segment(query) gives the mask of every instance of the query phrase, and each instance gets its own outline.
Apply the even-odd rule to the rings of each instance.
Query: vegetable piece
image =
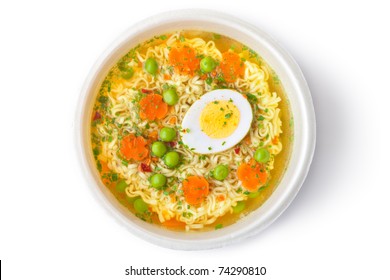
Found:
[[[176,131],[172,128],[168,127],[165,127],[161,129],[159,133],[160,138],[162,141],[169,142],[175,139],[176,135]]]
[[[264,148],[259,148],[255,151],[254,158],[255,160],[260,163],[264,163],[268,162],[270,158],[270,154],[268,150]]]
[[[162,96],[158,94],[149,94],[141,99],[139,103],[140,107],[140,116],[143,120],[147,119],[152,121],[156,119],[161,119],[165,117],[168,111],[168,105],[164,102],[163,101]]]
[[[225,179],[229,174],[229,168],[225,165],[221,165],[223,164],[219,165],[214,169],[212,173],[213,173],[213,177],[217,180],[221,181]]]
[[[176,73],[182,74],[193,75],[196,70],[199,69],[199,60],[196,56],[195,50],[190,47],[184,45],[184,46],[177,48],[173,48],[170,50],[169,57],[169,62],[174,68]]]
[[[166,185],[167,179],[164,175],[160,174],[155,174],[150,177],[150,182],[152,186],[153,187],[159,190],[160,189],[161,189]]]
[[[238,201],[236,205],[237,206],[232,207],[233,209],[233,213],[237,214],[243,211],[246,205],[244,201]]]
[[[162,225],[163,225],[170,228],[184,228],[186,224],[182,222],[175,219],[176,218],[172,218],[169,220],[167,220],[162,223]]]
[[[218,224],[215,226],[215,230],[218,230],[223,228],[223,224]]]
[[[149,151],[147,147],[146,148],[147,142],[142,136],[135,136],[133,133],[122,138],[120,146],[120,151],[123,157],[128,160],[142,161],[144,159],[148,156],[149,152]]]
[[[167,152],[167,148],[163,142],[157,141],[158,142],[154,142],[152,146],[152,152],[155,156],[160,157],[165,156],[163,155]]]
[[[257,198],[260,194],[260,192],[258,191],[254,191],[256,192],[250,192],[248,195],[249,198]]]
[[[139,170],[142,172],[152,172],[152,170],[151,166],[146,163],[144,163],[142,162],[139,166]]]
[[[94,115],[93,120],[94,121],[98,120],[102,118],[101,114],[97,111],[96,111]]]
[[[236,147],[235,149],[234,147],[234,152],[237,154],[241,153],[240,152],[240,147]]]
[[[164,162],[169,168],[173,168],[178,165],[179,161],[180,161],[180,157],[178,153],[174,151],[171,151],[166,154],[164,158]]]
[[[131,196],[126,195],[126,201],[131,204],[133,204],[135,201],[136,200],[140,198],[139,196],[133,197],[129,197]]]
[[[224,78],[226,82],[231,83],[235,82],[239,77],[243,77],[245,69],[245,65],[244,64],[241,60],[238,54],[235,53],[230,51],[228,51],[222,54],[222,61],[220,64],[220,68],[222,72]]]
[[[176,88],[169,88],[163,92],[163,96],[164,102],[168,104],[172,106],[178,103],[179,98],[175,89]]]
[[[152,75],[155,75],[157,73],[158,69],[158,64],[156,60],[155,59],[150,57],[145,61],[145,65],[144,65],[146,72],[147,72]]]
[[[153,93],[153,90],[143,88],[142,87],[141,92],[146,94]]]
[[[209,184],[205,178],[200,176],[189,176],[183,181],[183,185],[182,187],[185,199],[189,204],[194,205],[201,203],[207,196],[209,193]]]
[[[130,79],[133,76],[134,72],[133,68],[128,68],[130,69],[127,69],[121,72],[121,74],[122,78],[126,79]]]
[[[208,56],[208,57],[203,58],[200,62],[200,67],[203,72],[208,73],[213,71],[217,65],[216,61],[212,58]]]
[[[122,181],[118,181],[116,185],[116,190],[121,193],[124,193],[125,191],[125,190],[128,186],[125,180],[120,180]]]
[[[243,163],[238,167],[237,174],[238,178],[242,183],[242,184],[247,190],[252,192],[257,190],[260,186],[266,183],[267,179],[267,174],[262,165],[258,164],[256,161],[252,160],[251,161],[250,163]]]
[[[166,145],[172,148],[174,148],[177,144],[177,142],[173,141],[169,141],[171,142],[166,142]]]
[[[145,213],[148,209],[148,204],[144,202],[141,198],[139,198],[134,201],[133,206],[136,211],[141,214]]]

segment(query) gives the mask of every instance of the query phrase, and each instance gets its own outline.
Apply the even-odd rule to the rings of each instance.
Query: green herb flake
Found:
[[[118,174],[114,173],[112,173],[111,176],[111,180],[114,182],[118,180]]]
[[[103,96],[103,95],[99,97],[98,100],[100,103],[106,103],[108,101],[108,97],[107,96]]]
[[[213,34],[213,39],[220,39],[221,37],[221,35],[216,33]]]
[[[223,225],[222,224],[218,224],[215,226],[215,230],[222,229],[223,227]]]
[[[254,95],[250,93],[245,94],[247,95],[249,102],[253,103],[257,103],[258,102],[258,98]]]

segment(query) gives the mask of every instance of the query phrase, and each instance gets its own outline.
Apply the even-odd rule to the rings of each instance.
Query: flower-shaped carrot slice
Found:
[[[226,82],[230,83],[235,82],[237,78],[242,77],[243,77],[245,69],[245,67],[244,63],[239,56],[239,55],[233,52],[229,51],[228,51],[222,54],[223,59],[221,63],[220,64],[220,68],[222,72],[224,78]]]
[[[238,178],[242,183],[243,186],[249,191],[255,191],[261,186],[265,184],[267,180],[267,173],[263,167],[263,166],[253,160],[249,163],[243,163],[238,167],[237,174]]]
[[[209,184],[207,180],[203,177],[199,176],[188,176],[183,182],[183,191],[185,199],[189,204],[195,205],[200,203],[206,198],[209,193]]]
[[[173,66],[174,66],[175,71],[180,74],[186,74],[193,75],[196,70],[199,69],[200,65],[200,61],[196,56],[195,50],[192,48],[187,46],[183,46],[178,48],[173,48],[170,50],[169,57],[169,63]]]
[[[132,134],[131,134],[122,138],[120,145],[120,151],[122,155],[125,159],[130,160],[140,161],[144,159],[148,156],[149,152],[148,148],[146,147],[147,143],[147,142],[142,136],[138,136],[138,137]]]
[[[139,105],[140,103],[140,115],[141,119],[146,119],[150,120],[161,119],[165,117],[168,111],[168,106],[163,100],[162,96],[158,94],[148,94],[148,95],[141,99]]]

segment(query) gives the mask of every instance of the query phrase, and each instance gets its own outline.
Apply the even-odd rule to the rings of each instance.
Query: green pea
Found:
[[[179,161],[180,161],[180,157],[178,153],[174,151],[170,151],[172,152],[169,152],[165,155],[164,160],[165,164],[170,168],[172,168],[178,165]]]
[[[131,196],[126,195],[126,201],[131,204],[133,204],[135,201],[136,200],[140,198],[139,196],[133,197],[129,197]]]
[[[116,185],[116,190],[121,193],[124,193],[126,188],[128,187],[127,182],[126,184],[125,180],[120,180],[122,181],[118,181]]]
[[[257,198],[260,194],[260,192],[258,191],[254,191],[256,192],[252,192],[248,194],[248,197],[251,198]]]
[[[155,75],[157,73],[158,69],[158,65],[157,61],[153,58],[148,58],[145,62],[145,66],[144,66],[146,71],[150,74]]]
[[[177,104],[179,98],[175,89],[176,88],[169,88],[163,92],[163,99],[167,104],[172,106],[173,105]]]
[[[150,182],[152,186],[153,187],[157,189],[161,189],[166,185],[167,179],[164,175],[160,174],[155,174],[150,177]]]
[[[221,181],[225,179],[228,176],[229,172],[229,168],[225,165],[218,165],[213,171],[213,177],[217,180]]]
[[[241,201],[238,201],[236,205],[236,206],[233,207],[233,213],[237,214],[238,213],[242,212],[244,209],[246,205],[245,206],[245,202]]]
[[[165,127],[161,129],[159,133],[160,138],[162,141],[169,142],[175,139],[176,135],[176,131],[173,128]]]
[[[136,211],[141,214],[145,213],[148,209],[148,204],[144,202],[141,198],[139,198],[134,201],[133,206]]]
[[[163,142],[157,141],[152,144],[152,152],[155,156],[160,157],[161,157],[167,152],[167,148],[165,144]]]
[[[122,78],[126,79],[130,79],[133,76],[134,72],[133,68],[128,68],[130,69],[127,69],[121,72],[121,74]]]
[[[255,160],[260,163],[267,163],[270,158],[270,154],[268,150],[264,148],[259,148],[255,151],[254,158]]]
[[[202,71],[207,73],[212,72],[215,68],[217,64],[215,60],[212,58],[210,57],[206,57],[202,59],[200,63],[200,67]]]

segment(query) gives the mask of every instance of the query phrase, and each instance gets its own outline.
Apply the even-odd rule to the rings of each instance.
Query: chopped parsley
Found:
[[[103,96],[103,95],[99,97],[98,100],[100,103],[106,103],[108,101],[108,97],[107,96]]]
[[[253,103],[257,103],[258,102],[258,98],[254,95],[250,93],[245,94],[247,95],[249,102]]]
[[[213,34],[213,39],[220,39],[221,37],[221,35],[216,33]]]
[[[222,224],[218,224],[215,226],[215,230],[222,229],[223,227],[223,225]]]

